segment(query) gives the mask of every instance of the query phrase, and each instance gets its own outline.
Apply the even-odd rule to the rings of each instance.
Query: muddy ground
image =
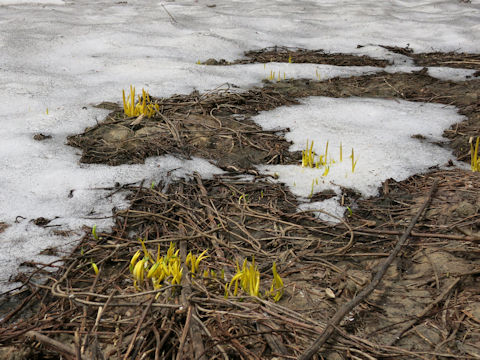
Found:
[[[112,111],[104,122],[68,139],[68,144],[80,148],[82,162],[114,165],[143,162],[147,156],[170,154],[185,157],[198,156],[216,161],[227,174],[206,180],[196,175],[190,180],[161,184],[120,185],[111,191],[130,190],[131,207],[114,214],[116,225],[110,234],[87,234],[53,278],[44,285],[35,284],[27,274],[18,275],[23,284],[18,301],[1,320],[0,343],[4,346],[3,359],[55,359],[61,358],[110,359],[294,359],[304,353],[343,304],[355,298],[372,279],[422,205],[434,183],[438,184],[429,204],[375,291],[345,316],[315,359],[474,359],[480,357],[480,267],[478,259],[480,251],[480,174],[454,168],[438,169],[398,182],[390,179],[383,184],[378,197],[366,199],[346,188],[341,199],[352,211],[337,225],[322,222],[309,212],[298,212],[296,199],[287,188],[255,172],[255,164],[292,164],[301,162],[301,154],[288,152],[289,144],[283,137],[286,131],[265,132],[250,119],[252,115],[284,105],[295,106],[299,99],[309,96],[351,97],[358,96],[453,104],[466,119],[444,133],[459,160],[470,162],[468,138],[480,135],[480,79],[457,82],[436,80],[424,70],[412,73],[378,73],[362,76],[316,81],[302,79],[273,82],[245,91],[229,88],[156,100],[161,110],[152,118],[126,118],[118,104],[100,104]],[[161,289],[154,289],[149,279],[136,288],[129,267],[130,258],[141,248],[140,237],[151,254],[164,253],[173,242],[183,265],[189,252],[209,251],[194,277],[185,266],[181,287],[167,279]],[[246,53],[249,62],[282,61],[333,63],[340,65],[372,65],[373,59],[278,48]],[[237,271],[236,263],[254,259],[260,273],[260,297],[251,296],[243,290],[225,297],[225,287]],[[454,66],[479,69],[478,54],[413,54],[407,49],[390,48],[402,52],[427,66]],[[273,261],[284,283],[283,296],[276,303],[270,290]],[[332,193],[316,194],[311,201],[331,197]],[[43,273],[43,264],[34,264],[34,273]],[[100,268],[97,276],[92,269],[92,262]]]

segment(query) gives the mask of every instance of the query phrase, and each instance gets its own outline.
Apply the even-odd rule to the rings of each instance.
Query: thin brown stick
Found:
[[[335,327],[340,323],[343,318],[359,304],[364,301],[379,284],[389,267],[400,251],[408,238],[411,231],[430,202],[438,184],[438,180],[435,180],[425,202],[410,223],[408,227],[398,241],[395,247],[388,258],[384,262],[370,283],[350,301],[344,305],[339,309],[318,338],[299,358],[299,360],[307,360],[317,353],[324,343],[332,336],[335,331]]]
[[[185,344],[186,339],[190,329],[192,310],[192,306],[189,306],[187,311],[187,315],[184,327],[181,338],[180,337],[180,342],[177,355],[176,360],[181,360],[183,357],[183,348]]]
[[[137,327],[129,345],[127,351],[124,356],[124,360],[130,359],[129,358],[130,352],[132,351],[137,337],[141,327],[149,310],[155,299],[155,298],[156,297],[152,296],[148,304],[144,310],[138,322]]]

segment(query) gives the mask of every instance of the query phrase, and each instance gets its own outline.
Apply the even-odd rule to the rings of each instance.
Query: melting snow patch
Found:
[[[443,67],[428,67],[428,74],[433,77],[437,78],[441,80],[462,81],[468,80],[473,77],[473,74],[477,71],[473,69],[463,69]]]
[[[359,191],[364,196],[375,196],[378,192],[378,188],[384,180],[391,178],[400,181],[414,174],[424,172],[430,167],[437,165],[441,166],[454,158],[450,151],[439,146],[438,142],[445,140],[442,136],[444,130],[453,124],[463,120],[454,107],[436,104],[414,103],[405,101],[357,98],[338,99],[322,97],[313,97],[303,101],[303,105],[281,108],[260,114],[253,119],[265,129],[270,130],[282,128],[290,128],[285,138],[293,142],[290,151],[306,150],[307,141],[314,142],[313,150],[316,154],[326,156],[326,165],[318,168],[301,167],[301,165],[278,165],[258,166],[261,172],[278,175],[278,181],[285,183],[294,194],[305,200],[315,193],[330,189],[340,195],[342,186]],[[327,203],[302,205],[300,209],[319,207],[337,216],[344,211],[336,201],[329,199]],[[352,148],[354,152],[355,168],[352,172]]]

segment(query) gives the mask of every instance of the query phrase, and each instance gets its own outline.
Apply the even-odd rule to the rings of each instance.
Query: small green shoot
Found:
[[[155,183],[156,182],[152,181],[150,188],[151,189],[153,190],[155,187]]]
[[[289,55],[288,62],[288,63],[292,63],[292,59],[291,55]]]

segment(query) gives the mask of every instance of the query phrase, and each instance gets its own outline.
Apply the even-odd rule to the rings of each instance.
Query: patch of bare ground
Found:
[[[365,55],[361,55],[337,53],[329,53],[322,50],[311,50],[300,48],[292,48],[275,46],[272,47],[244,52],[246,59],[241,59],[229,62],[223,59],[218,60],[214,59],[209,59],[202,63],[204,65],[229,65],[259,63],[279,62],[306,63],[342,66],[364,66],[385,67],[392,64],[389,60],[373,58]],[[414,64],[418,66],[431,67],[445,67],[469,69],[475,69],[480,71],[480,55],[468,53],[448,52],[415,53],[413,49],[408,47],[387,46],[379,45],[388,51],[406,56],[412,59]],[[480,72],[476,72],[473,77],[479,76]],[[357,48],[362,48],[364,45],[358,45]]]
[[[209,59],[201,64],[208,65],[228,65],[258,63],[281,62],[303,63],[324,64],[342,66],[364,66],[385,67],[392,64],[386,60],[373,58],[363,55],[358,55],[338,53],[328,53],[322,50],[311,50],[294,48],[280,47],[277,46],[258,50],[253,50],[245,52],[246,59],[242,59],[229,62],[223,59],[217,60],[213,59]]]
[[[412,48],[406,47],[404,48],[392,46],[381,46],[384,48],[395,53],[401,54],[412,58],[416,66],[435,67],[447,67],[480,70],[480,54],[476,54],[452,52],[415,53]],[[480,75],[479,72],[475,77]]]
[[[285,97],[273,89],[256,89],[246,92],[239,92],[226,88],[204,94],[195,92],[189,95],[179,95],[168,98],[154,99],[160,110],[151,118],[126,118],[122,109],[114,104],[99,104],[113,110],[104,122],[92,128],[86,129],[84,133],[69,137],[68,144],[82,149],[81,162],[113,165],[137,163],[143,163],[146,157],[168,154],[176,154],[187,158],[195,156],[218,161],[218,166],[223,168],[244,169],[260,163],[280,164],[290,160],[291,154],[287,151],[290,144],[280,136],[287,130],[274,132],[264,131],[249,118],[263,110],[270,110],[278,106],[295,104],[296,100]]]

